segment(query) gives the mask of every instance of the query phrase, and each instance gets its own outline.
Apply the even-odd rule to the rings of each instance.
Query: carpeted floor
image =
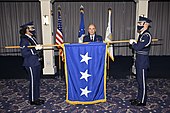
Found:
[[[148,87],[148,99],[147,106],[143,107],[141,107],[131,106],[128,100],[134,97],[135,97],[137,90],[137,84],[135,79],[108,79],[107,82],[107,102],[103,103],[100,103],[92,105],[71,105],[65,102],[65,97],[66,93],[65,82],[63,79],[41,79],[41,97],[46,100],[44,105],[39,106],[31,105],[29,104],[28,97],[28,90],[29,82],[25,79],[1,79],[0,82],[0,113],[170,113],[170,79],[149,79],[147,83]]]

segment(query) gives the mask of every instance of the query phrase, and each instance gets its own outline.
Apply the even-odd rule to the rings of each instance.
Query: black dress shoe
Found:
[[[131,99],[128,101],[132,102],[137,101],[137,99]]]
[[[38,101],[42,104],[44,104],[45,100],[39,99],[36,100]]]
[[[131,100],[131,105],[140,106],[146,106],[146,103],[143,103],[136,99],[135,98],[132,102]]]
[[[39,100],[31,101],[30,104],[33,105],[41,105],[45,103],[41,101],[43,100],[37,99]]]
[[[146,103],[141,103],[141,102],[137,104],[135,105],[137,106],[146,106]]]

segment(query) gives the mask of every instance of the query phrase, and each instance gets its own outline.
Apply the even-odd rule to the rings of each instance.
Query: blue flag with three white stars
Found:
[[[66,102],[70,103],[71,104],[92,104],[100,102],[105,102],[106,100],[106,59],[107,53],[106,48],[106,44],[104,43],[92,42],[94,43],[84,44],[64,44],[65,56],[66,61],[65,64],[66,85],[66,92],[67,90],[66,97]]]

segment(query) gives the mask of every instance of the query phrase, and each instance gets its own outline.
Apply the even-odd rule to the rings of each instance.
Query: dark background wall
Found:
[[[21,56],[0,56],[0,79],[23,79],[28,78],[26,73],[24,67],[22,67],[22,62],[23,60]],[[128,78],[131,74],[131,67],[133,63],[133,61],[132,56],[115,56],[115,60],[114,62],[110,60],[110,64],[109,71],[107,75],[108,77],[112,77],[116,79],[124,78],[122,79]],[[150,62],[151,66],[148,78],[170,78],[169,63],[170,65],[170,56],[150,56]],[[50,77],[54,78],[55,77],[59,77],[59,69],[55,75],[43,75],[42,78],[46,77]],[[56,64],[58,67],[58,58],[56,55]],[[62,67],[62,75],[60,76],[64,77],[64,70]]]

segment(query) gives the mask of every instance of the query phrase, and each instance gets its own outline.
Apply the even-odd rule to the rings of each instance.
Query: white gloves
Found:
[[[129,44],[137,43],[137,41],[133,39],[130,39],[129,42]]]
[[[41,50],[43,48],[42,45],[39,44],[35,46],[36,51],[37,50]]]

